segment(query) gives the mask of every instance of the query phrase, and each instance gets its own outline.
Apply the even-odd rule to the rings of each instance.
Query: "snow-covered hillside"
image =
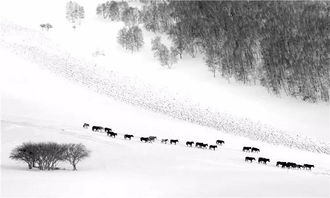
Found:
[[[86,8],[86,18],[75,31],[65,21],[65,0],[43,1],[32,0],[28,2],[14,1],[0,2],[0,57],[1,111],[1,197],[208,197],[233,196],[246,197],[265,196],[326,197],[330,195],[329,182],[330,169],[329,104],[322,103],[314,104],[304,103],[291,98],[270,96],[262,87],[248,86],[212,78],[201,58],[191,58],[187,56],[171,70],[163,69],[152,56],[149,40],[155,35],[145,32],[145,46],[141,51],[133,54],[125,51],[116,43],[116,34],[123,24],[104,21],[95,16],[96,5],[102,1],[77,1]],[[59,166],[67,169],[50,172],[28,171],[24,164],[13,161],[7,157],[15,146],[28,141],[47,141],[83,143],[92,151],[91,157],[80,163],[77,172],[69,171],[70,167],[64,164]],[[140,143],[137,138],[131,141],[123,140],[123,133],[133,134],[137,137],[154,135],[160,138],[180,139],[179,145],[164,145],[158,141],[151,144]],[[215,151],[185,147],[185,141],[200,141],[214,144],[217,138],[227,141],[224,146]],[[276,161],[289,161],[315,164],[313,171],[280,169],[275,166]],[[120,135],[113,140],[102,133],[94,133],[81,127],[84,122],[94,125],[109,126]],[[244,156],[267,157],[272,161],[267,165],[244,162]],[[262,150],[259,154],[241,152],[243,146],[256,146]],[[40,29],[39,24],[49,22],[55,27],[47,32]],[[104,52],[105,56],[95,56],[96,51]]]
[[[174,88],[174,84],[171,86],[164,86],[154,83],[156,79],[151,81],[143,79],[138,74],[137,76],[127,75],[125,71],[107,69],[97,64],[91,60],[87,60],[82,57],[75,57],[67,51],[60,48],[60,46],[39,32],[16,25],[4,21],[1,25],[2,35],[0,42],[7,49],[59,75],[88,87],[96,92],[107,95],[121,101],[146,108],[153,111],[163,113],[179,119],[214,128],[224,132],[251,138],[251,139],[264,141],[269,143],[278,144],[321,153],[330,153],[330,147],[327,141],[314,139],[303,134],[289,131],[280,130],[281,126],[275,127],[254,120],[249,117],[237,116],[238,109],[231,114],[218,109],[218,103],[224,103],[235,108],[236,104],[240,106],[240,101],[233,97],[231,101],[219,100],[217,104],[203,100],[194,100],[192,95]],[[208,93],[206,96],[213,97],[212,93]],[[118,59],[115,64],[122,64]],[[176,82],[181,82],[177,76]],[[243,97],[237,94],[236,98]],[[314,134],[308,131],[308,135]],[[144,68],[147,73],[148,68]],[[217,93],[213,95],[217,98]],[[318,116],[315,111],[314,116]],[[325,121],[321,124],[327,124]]]
[[[106,96],[100,95],[67,80],[61,78],[36,65],[9,52],[1,49],[1,54],[8,60],[6,70],[10,77],[2,79],[2,83],[10,84],[11,88],[2,92],[1,151],[1,169],[2,197],[147,197],[203,197],[236,196],[244,197],[265,196],[290,196],[325,197],[329,195],[329,171],[330,159],[328,155],[305,152],[280,146],[276,146],[231,135],[208,128],[175,119],[116,101]],[[27,141],[49,141],[83,143],[92,151],[91,157],[80,163],[77,172],[72,172],[70,166],[64,164],[59,166],[67,169],[49,172],[28,171],[25,164],[13,161],[8,158],[10,152],[15,146]],[[150,144],[140,143],[137,138],[131,141],[123,140],[122,133],[130,133],[139,136],[155,135],[159,138],[176,138],[180,140],[179,146],[165,145],[158,142]],[[201,141],[213,144],[216,139],[224,139],[227,144],[215,151],[185,147],[185,140]],[[92,132],[81,127],[83,122],[111,127],[114,131],[121,133],[118,138],[108,138],[106,134]],[[301,163],[312,163],[316,166],[312,171],[300,170],[289,170],[276,167],[275,163],[279,160]],[[244,162],[244,157],[249,155],[256,157],[262,156],[272,159],[268,165],[252,164]],[[246,145],[258,146],[261,150],[260,154],[242,153],[241,148]]]
[[[36,31],[56,42],[59,47],[68,51],[76,57],[81,57],[96,63],[108,71],[117,71],[126,76],[130,76],[159,87],[168,87],[172,92],[185,96],[195,103],[207,104],[218,112],[225,113],[235,116],[261,122],[282,130],[323,140],[329,140],[330,122],[329,104],[310,104],[298,101],[284,96],[280,98],[270,94],[263,88],[238,84],[233,82],[229,83],[219,78],[214,79],[210,78],[211,74],[204,65],[202,58],[193,59],[186,55],[172,70],[163,69],[152,56],[150,40],[156,35],[144,31],[145,45],[141,52],[133,53],[123,50],[117,43],[116,38],[119,29],[123,27],[123,23],[114,23],[97,18],[95,11],[96,7],[102,0],[93,1],[85,0],[76,1],[85,7],[86,16],[79,29],[73,30],[65,18],[65,8],[66,0],[50,1],[33,0],[25,2],[14,0],[0,2],[0,16],[28,28]],[[54,27],[50,32],[41,31],[39,24],[50,22]],[[94,51],[103,51],[105,56],[92,57]]]

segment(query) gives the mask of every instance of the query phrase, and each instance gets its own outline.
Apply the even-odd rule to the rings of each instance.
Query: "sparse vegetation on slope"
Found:
[[[23,161],[27,163],[29,169],[36,167],[41,170],[54,170],[58,168],[57,166],[58,162],[63,161],[67,161],[73,166],[73,170],[77,170],[77,163],[83,159],[89,156],[89,152],[86,147],[82,144],[60,144],[52,142],[46,143],[42,142],[40,143],[23,143],[22,145],[18,146],[14,149],[10,155],[10,158],[16,160]]]

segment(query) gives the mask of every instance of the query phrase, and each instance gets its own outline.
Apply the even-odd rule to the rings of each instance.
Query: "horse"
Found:
[[[144,143],[150,142],[149,137],[141,137],[140,140],[142,142],[146,142]]]
[[[287,168],[296,168],[297,166],[297,164],[292,162],[287,162],[286,165]]]
[[[316,166],[309,164],[305,164],[303,165],[305,169],[307,169],[312,170],[310,169],[315,167]]]
[[[100,126],[93,126],[92,129],[92,131],[98,132],[102,132],[100,131],[104,129],[104,128]]]
[[[287,163],[286,162],[278,161],[277,161],[276,165],[277,167],[280,166],[283,168],[285,168]]]
[[[225,144],[225,141],[221,140],[216,140],[216,144],[219,145]]]
[[[167,144],[168,140],[169,139],[163,139],[162,138],[161,143]]]
[[[203,143],[201,142],[196,142],[195,145],[195,147],[201,148],[203,145]]]
[[[113,130],[110,128],[104,128],[104,131],[107,132],[111,132]]]
[[[83,126],[83,128],[87,128],[85,129],[89,128],[90,125],[88,123],[84,123]]]
[[[201,147],[205,149],[208,147],[208,144],[204,144],[204,142]]]
[[[261,157],[258,158],[258,163],[262,163],[267,164],[265,163],[270,162],[270,159]]]
[[[244,146],[242,150],[243,152],[247,152],[251,150],[251,147]]]
[[[256,148],[257,147],[252,147],[251,152],[258,152],[256,153],[260,152],[260,149]]]
[[[192,147],[194,143],[193,141],[187,141],[186,144],[186,146],[188,146]]]
[[[245,157],[245,161],[248,162],[249,160],[252,164],[253,160],[257,160],[253,157]]]
[[[170,142],[170,144],[175,144],[175,145],[180,141],[176,139],[171,139]]]
[[[108,130],[107,135],[114,138],[117,136],[117,133],[110,131],[109,132]]]
[[[150,142],[154,142],[157,138],[156,136],[149,136],[149,140]]]
[[[134,138],[134,136],[129,134],[125,134],[124,137],[124,139],[129,139],[130,141],[133,136]]]

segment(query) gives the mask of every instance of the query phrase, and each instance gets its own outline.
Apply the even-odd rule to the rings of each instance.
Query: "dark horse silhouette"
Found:
[[[265,163],[270,162],[270,159],[261,157],[258,158],[258,163],[262,163],[267,164]]]
[[[253,157],[245,157],[245,161],[248,162],[248,161],[252,163],[254,159],[255,161],[255,158]]]
[[[150,142],[149,137],[141,137],[140,140],[142,142],[146,142],[144,143]]]
[[[217,145],[209,145],[209,149],[211,150],[211,149],[215,150],[217,147]]]
[[[133,136],[134,138],[134,135],[126,134],[124,135],[124,139],[129,139],[130,141]]]
[[[251,149],[251,147],[244,146],[242,150],[244,152],[250,151]]]
[[[175,144],[175,145],[180,141],[176,139],[171,139],[170,142],[170,144]]]
[[[186,146],[188,146],[192,147],[194,143],[193,141],[187,141],[186,144]]]
[[[196,142],[195,145],[195,147],[202,148],[203,147],[203,143],[201,142]]]
[[[150,142],[154,142],[157,138],[156,136],[149,136],[149,140]]]
[[[225,144],[225,141],[221,140],[216,140],[216,144],[219,145]]]
[[[83,128],[89,128],[90,125],[88,123],[84,123],[83,126]]]
[[[292,162],[287,162],[286,165],[287,168],[296,168],[297,166],[297,164]]]
[[[286,162],[278,161],[277,160],[276,166],[279,166],[277,167],[282,166],[280,167],[285,168],[287,163]]]
[[[110,128],[104,128],[104,131],[107,132],[111,132],[113,130]]]
[[[260,152],[260,149],[256,148],[257,147],[252,147],[251,152],[258,152],[256,153]]]
[[[100,131],[104,129],[104,128],[100,126],[93,126],[92,129],[92,131],[98,132],[102,132]]]
[[[316,166],[309,164],[304,164],[304,168],[307,169],[312,170],[310,169],[315,167]]]
[[[117,136],[117,133],[110,131],[109,132],[108,130],[107,135],[114,138]]]

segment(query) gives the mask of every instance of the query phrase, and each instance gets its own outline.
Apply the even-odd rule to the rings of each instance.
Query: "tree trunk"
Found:
[[[76,165],[77,164],[72,164],[73,166],[73,170],[76,171],[77,170]]]

